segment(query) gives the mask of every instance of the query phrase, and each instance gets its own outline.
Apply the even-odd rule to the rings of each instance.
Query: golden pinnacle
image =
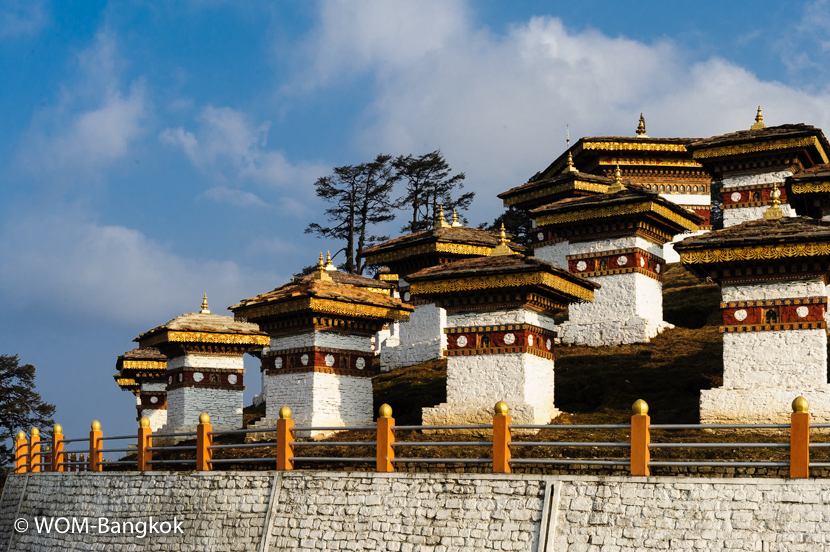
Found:
[[[328,271],[337,271],[336,267],[333,265],[331,256],[329,251],[327,251],[325,269]]]
[[[292,414],[291,409],[287,406],[283,406],[279,411],[279,415],[280,419],[290,419]]]
[[[382,418],[391,418],[393,412],[391,406],[385,403],[379,407],[379,416]]]
[[[632,408],[632,413],[635,415],[647,415],[649,410],[648,404],[642,399],[639,399],[633,403]]]
[[[608,193],[614,193],[622,191],[626,189],[622,182],[621,171],[619,165],[617,165],[615,171],[615,180],[613,184],[608,188]]]
[[[443,210],[443,206],[439,203],[439,211],[436,217],[433,228],[436,229],[442,228],[451,226],[446,222],[446,218]]]
[[[327,273],[327,269],[325,261],[322,252],[320,252],[317,266],[315,268],[315,272],[313,278],[316,280],[322,280],[331,281],[331,277]]]
[[[755,123],[751,126],[751,130],[757,130],[762,129],[767,127],[763,121],[763,116],[760,104],[757,110],[755,119]]]
[[[779,189],[777,187],[773,189],[771,196],[771,203],[767,210],[764,212],[763,217],[766,220],[777,220],[783,218],[785,215],[783,211],[780,207],[781,202],[780,199],[781,194]]]
[[[500,400],[495,404],[494,411],[495,415],[507,415],[509,411],[508,403]]]
[[[569,150],[568,154],[568,158],[567,165],[564,170],[563,173],[574,172],[578,172],[578,171],[574,164],[572,154]]]
[[[500,229],[500,236],[498,245],[490,252],[489,256],[494,256],[509,255],[518,254],[511,249],[508,244],[508,242],[503,222]]]
[[[461,227],[462,225],[458,219],[456,209],[453,209],[451,227]]]
[[[646,129],[644,117],[642,112],[641,112],[638,126],[636,130],[636,134],[637,134],[639,138],[649,138],[646,134]]]
[[[203,296],[203,300],[202,301],[200,314],[210,314],[206,292]]]

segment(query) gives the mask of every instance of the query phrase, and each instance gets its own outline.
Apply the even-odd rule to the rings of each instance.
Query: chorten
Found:
[[[338,271],[330,263],[325,263],[321,254],[317,268],[312,272],[272,291],[243,301],[230,307],[234,314],[256,323],[269,334],[269,345],[262,351],[263,391],[266,403],[266,417],[256,425],[264,427],[273,426],[282,406],[290,406],[297,425],[334,427],[352,425],[365,425],[373,420],[372,377],[375,373],[371,337],[389,321],[407,320],[414,308],[391,296],[395,286],[388,283]]]
[[[192,431],[198,423],[201,412],[209,413],[214,429],[237,429],[242,427],[244,353],[261,348],[269,343],[268,336],[255,324],[238,320],[232,317],[210,313],[205,295],[200,312],[181,315],[164,324],[140,335],[135,340],[141,349],[156,348],[166,357],[167,422],[161,431],[168,432]]]
[[[425,269],[408,276],[413,296],[433,302],[447,311],[447,402],[432,408],[423,408],[423,424],[428,425],[446,425],[491,423],[492,405],[501,399],[508,403],[515,423],[547,423],[559,413],[554,404],[554,341],[556,336],[553,314],[572,303],[592,300],[598,285],[539,259],[516,254],[502,236],[502,243],[487,257],[462,260]]]
[[[576,304],[569,307],[569,320],[561,326],[560,336],[564,343],[583,344],[594,346],[646,342],[671,325],[663,322],[662,301],[663,246],[677,234],[696,231],[703,219],[694,213],[662,197],[658,193],[623,183],[619,169],[613,184],[605,194],[589,197],[566,199],[531,211],[537,230],[552,239],[567,244],[567,252],[560,251],[570,271],[602,285],[591,304]]]
[[[786,423],[789,419],[789,406],[795,397],[802,396],[809,401],[811,414],[816,421],[830,422],[830,386],[827,382],[827,284],[830,279],[830,222],[803,217],[785,217],[777,193],[773,193],[772,204],[761,219],[744,222],[706,235],[687,239],[676,246],[683,264],[702,278],[710,278],[721,286],[723,321],[723,387],[701,391],[700,418],[702,423]]]
[[[155,348],[137,348],[118,356],[116,367],[118,371],[114,376],[117,384],[124,390],[129,390],[136,396],[137,420],[146,416],[150,421],[151,430],[156,431],[166,423],[167,415],[166,368],[167,357]]]
[[[798,215],[824,220],[830,220],[830,164],[822,164],[810,168],[785,179],[786,193],[790,204],[795,210]]]
[[[781,200],[786,202],[788,198],[784,182],[787,178],[819,164],[827,163],[830,146],[820,129],[804,124],[789,124],[767,127],[759,106],[754,123],[750,129],[698,140],[687,146],[695,159],[713,174],[712,191],[713,208],[711,218],[714,228],[725,228],[750,220],[761,219],[766,208],[772,204],[772,192],[777,189],[781,195]],[[796,215],[790,206],[785,203],[780,206],[786,217]]]
[[[377,336],[376,343],[380,352],[381,370],[413,365],[430,360],[441,358],[446,347],[446,338],[443,331],[446,326],[446,311],[428,301],[414,298],[409,291],[408,275],[423,269],[459,260],[487,256],[500,244],[500,237],[498,232],[465,227],[457,220],[457,215],[453,212],[452,223],[447,223],[442,208],[432,229],[399,237],[374,246],[364,251],[363,256],[368,265],[389,267],[381,276],[386,281],[395,281],[401,300],[416,307],[408,322],[391,323],[389,329]],[[517,244],[508,242],[508,246],[512,251],[523,252],[525,248]]]

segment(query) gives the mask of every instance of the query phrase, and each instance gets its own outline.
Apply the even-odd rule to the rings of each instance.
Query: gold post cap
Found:
[[[382,418],[391,418],[393,413],[392,410],[391,406],[385,403],[379,407],[379,416]]]
[[[95,420],[94,420],[91,425],[91,429],[94,431],[100,431],[101,429],[101,425],[99,421]]]
[[[24,431],[19,431],[17,435],[17,440],[24,440],[26,439],[26,435]]]
[[[639,399],[633,403],[632,408],[632,413],[635,415],[647,415],[649,410],[648,404],[642,399]]]
[[[202,412],[199,417],[199,421],[201,425],[209,424],[210,422],[210,417],[208,413],[204,412]]]
[[[292,414],[291,409],[287,406],[283,406],[279,411],[279,415],[280,419],[290,419]]]
[[[59,424],[55,424],[53,427],[53,435],[63,434],[62,433],[62,426]]]
[[[149,428],[150,426],[150,420],[146,417],[141,417],[139,421],[139,427],[144,428]]]
[[[38,428],[34,427],[32,427],[30,433],[32,437],[34,437],[39,436],[40,432]]]
[[[507,403],[503,401],[499,401],[495,404],[494,411],[496,415],[507,415],[509,411],[509,408]]]
[[[757,110],[755,119],[755,123],[751,126],[751,130],[756,130],[766,128],[766,126],[763,120],[763,116],[760,104]]]
[[[646,133],[646,129],[644,117],[641,111],[639,122],[636,133],[639,138],[648,138]]]
[[[201,306],[200,314],[210,314],[206,292],[203,296],[203,298]]]
[[[808,412],[809,404],[806,398],[799,396],[794,400],[792,404],[792,408],[793,412],[798,413],[804,413]]]

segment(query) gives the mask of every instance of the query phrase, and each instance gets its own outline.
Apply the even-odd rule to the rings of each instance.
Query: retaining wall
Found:
[[[639,550],[703,550],[830,551],[830,480],[648,478],[532,475],[298,472],[112,473],[31,474],[10,476],[0,501],[0,550],[165,550],[176,551],[205,550],[310,551],[314,550],[465,551],[497,550],[621,552]],[[112,523],[148,521],[151,515],[157,522],[180,522],[181,534],[98,534],[93,527],[102,516]],[[35,517],[87,518],[89,533],[37,532]],[[18,517],[28,521],[29,530],[20,534],[11,528]]]

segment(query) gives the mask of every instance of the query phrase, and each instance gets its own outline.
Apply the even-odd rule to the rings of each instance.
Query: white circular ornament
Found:
[[[546,342],[546,347],[549,351],[551,349],[552,343],[551,339],[548,338]]]
[[[404,299],[405,301],[409,301],[411,296],[409,291],[408,293],[408,291],[404,293]]]
[[[618,257],[617,261],[619,266],[624,266],[627,264],[628,260],[626,256],[622,256]]]
[[[173,379],[172,376],[169,376],[168,379],[168,384],[172,384]]]
[[[738,202],[741,200],[742,196],[743,195],[739,192],[734,192],[731,194],[731,198],[733,202]]]
[[[230,374],[228,377],[228,382],[233,385],[234,384],[236,384],[238,379],[236,375],[234,374]]]
[[[543,232],[539,232],[537,235],[537,239],[540,241],[542,241],[544,238],[544,234]]]
[[[325,360],[326,366],[330,367],[334,365],[334,359],[333,355],[329,354],[327,354],[325,358]]]
[[[179,373],[178,377],[179,381],[179,382],[183,382],[183,373]]]
[[[154,396],[153,395],[150,399],[150,402],[154,404],[158,402],[158,397]]]
[[[461,335],[457,337],[456,342],[457,346],[462,348],[466,346],[468,342],[468,340],[466,336],[465,335]]]
[[[734,317],[739,321],[742,321],[746,319],[748,315],[747,311],[743,309],[739,310],[734,313]]]
[[[508,345],[512,345],[515,341],[515,335],[512,333],[506,333],[504,337],[504,343]]]
[[[640,260],[640,266],[643,267],[644,267],[646,263],[645,259],[641,257]]]
[[[366,363],[364,358],[360,357],[356,360],[356,367],[361,370],[365,368]]]
[[[275,368],[280,369],[283,367],[283,358],[279,356],[275,358]]]
[[[204,378],[203,374],[199,372],[195,372],[193,375],[193,380],[196,382],[201,382]]]
[[[576,266],[578,271],[583,271],[587,268],[587,264],[585,261],[581,261],[581,260],[577,262]]]
[[[658,263],[655,268],[655,272],[659,274],[661,271],[661,267]]]
[[[528,335],[528,344],[529,346],[533,346],[534,340],[533,335]]]
[[[809,314],[809,310],[808,307],[804,306],[799,306],[796,310],[797,314],[800,318],[804,318],[805,317]]]
[[[309,358],[307,354],[303,354],[300,359],[302,364],[307,366]]]

